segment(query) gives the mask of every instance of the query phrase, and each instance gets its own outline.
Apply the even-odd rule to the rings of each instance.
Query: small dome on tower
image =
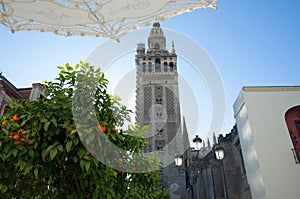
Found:
[[[154,24],[153,22],[153,27],[160,27],[160,23],[159,22],[155,22]]]

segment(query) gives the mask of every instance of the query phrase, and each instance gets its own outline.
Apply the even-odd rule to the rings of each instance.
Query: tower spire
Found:
[[[174,41],[172,41],[172,54],[176,54],[176,52],[175,48]]]
[[[189,140],[188,133],[185,120],[185,116],[183,116],[183,144],[184,150],[188,148],[190,145]]]
[[[214,131],[213,133],[213,145],[214,147],[217,143],[217,141]]]
[[[207,141],[208,149],[212,148],[211,147],[211,146],[209,138],[207,138]]]

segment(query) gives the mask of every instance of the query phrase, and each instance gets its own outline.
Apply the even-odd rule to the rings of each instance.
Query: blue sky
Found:
[[[226,97],[226,110],[224,126],[220,133],[229,132],[234,123],[232,106],[242,86],[299,85],[300,61],[300,11],[300,0],[289,0],[285,1],[273,0],[257,1],[259,0],[237,1],[231,0],[223,1],[219,0],[217,3],[218,9],[200,9],[174,17],[161,23],[162,28],[178,31],[198,43],[207,53],[215,64],[223,81]],[[88,36],[84,37],[78,36],[67,37],[55,35],[51,33],[43,33],[36,31],[20,31],[13,34],[4,26],[0,24],[0,31],[1,57],[0,68],[4,75],[18,87],[30,87],[32,82],[40,82],[44,79],[51,79],[57,75],[58,71],[55,66],[68,62],[74,64],[80,60],[84,60],[100,45],[108,39]],[[200,132],[204,137],[206,132]],[[209,116],[210,112],[204,113]]]

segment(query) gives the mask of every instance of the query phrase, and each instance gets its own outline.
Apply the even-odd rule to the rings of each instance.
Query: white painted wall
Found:
[[[296,164],[291,150],[293,147],[285,121],[285,112],[292,107],[300,104],[300,87],[244,87],[241,91],[233,106],[239,134],[242,151],[244,159],[248,182],[250,186],[251,194],[254,199],[300,199],[300,164]]]

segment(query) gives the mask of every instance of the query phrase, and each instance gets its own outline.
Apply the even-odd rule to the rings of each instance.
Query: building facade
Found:
[[[32,87],[26,88],[17,88],[6,78],[1,73],[0,76],[0,114],[3,114],[4,111],[7,106],[7,103],[13,99],[11,98],[20,99],[28,99],[31,101],[33,101],[41,97],[41,96],[45,96],[45,92],[44,88],[41,84],[37,83],[32,83]]]
[[[148,48],[147,50],[144,43],[138,43],[135,57],[136,65],[136,82],[137,87],[136,104],[136,120],[138,124],[150,127],[146,136],[147,146],[143,151],[145,154],[154,152],[158,153],[162,163],[161,173],[162,175],[162,184],[170,189],[171,198],[185,198],[186,190],[185,173],[180,173],[174,162],[174,157],[176,153],[183,153],[184,149],[188,144],[183,141],[180,107],[179,96],[177,62],[177,56],[173,43],[171,51],[167,50],[166,38],[162,29],[159,23],[154,23],[148,38]]]
[[[234,104],[234,114],[236,121],[239,134],[239,140],[247,179],[252,197],[262,199],[281,199],[283,198],[296,199],[300,198],[300,190],[298,186],[300,183],[299,144],[299,140],[300,130],[299,126],[300,122],[300,86],[279,86],[275,87],[269,86],[262,86],[260,87],[243,87],[239,95]]]
[[[296,199],[300,198],[300,191],[298,187],[300,179],[300,86],[261,86],[259,87],[243,87],[233,106],[236,124],[229,134],[218,136],[218,144],[224,148],[225,154],[222,164],[216,160],[213,153],[213,149],[207,152],[204,147],[199,151],[194,151],[190,152],[190,165],[199,165],[193,170],[188,173],[189,183],[193,191],[188,198],[206,198],[221,199],[225,198],[236,199],[281,199],[283,198]]]

